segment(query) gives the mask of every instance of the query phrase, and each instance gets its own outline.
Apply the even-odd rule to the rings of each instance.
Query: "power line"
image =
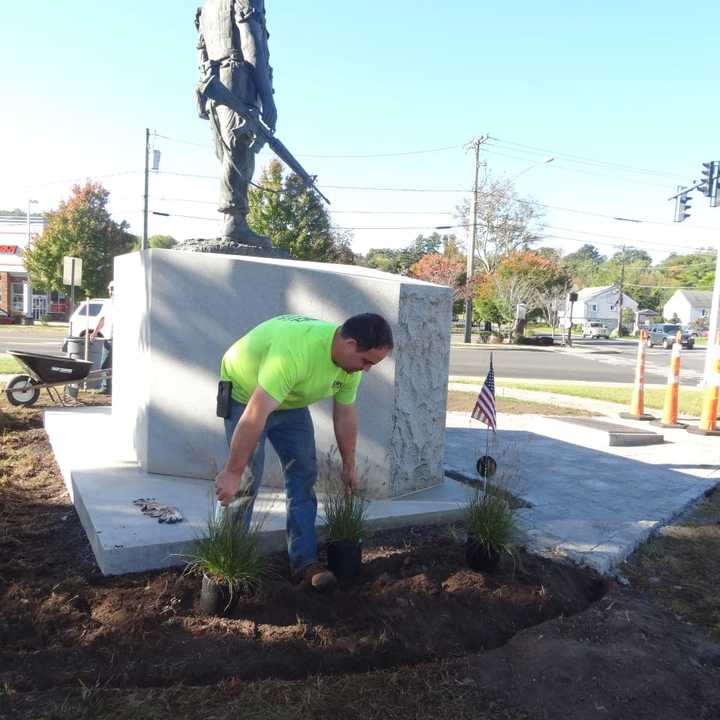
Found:
[[[617,180],[633,184],[638,184],[646,186],[667,189],[667,184],[651,183],[643,180],[633,179],[618,175],[610,175],[577,168],[570,168],[564,167],[560,164],[556,163],[554,165],[555,169],[563,171],[581,174],[608,179]],[[519,157],[495,150],[486,149],[485,152],[491,154],[518,160],[527,161],[528,157]],[[563,162],[563,158],[559,158],[561,164]]]
[[[440,147],[384,153],[356,154],[331,154],[299,153],[298,157],[318,158],[327,159],[366,159],[390,157],[399,157],[435,153],[448,151],[462,149],[464,145],[450,145]],[[154,137],[156,137],[182,144],[206,148],[212,144],[210,141],[203,143],[176,138],[158,133],[154,133]]]
[[[490,142],[498,143],[501,145],[508,145],[526,149],[536,154],[543,153],[561,157],[571,162],[576,162],[595,166],[613,168],[651,175],[676,179],[682,175],[633,166],[585,157],[581,156],[554,150],[550,150],[534,146],[501,139],[494,136],[490,136]]]

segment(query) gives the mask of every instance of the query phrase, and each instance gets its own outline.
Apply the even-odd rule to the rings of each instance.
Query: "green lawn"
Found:
[[[632,392],[632,386],[620,387],[597,385],[588,386],[558,383],[554,384],[538,384],[518,383],[503,381],[499,386],[538,391],[605,401],[623,404],[629,404]],[[703,391],[699,389],[681,387],[679,393],[679,413],[685,415],[699,416],[701,412]],[[665,388],[645,388],[644,402],[646,407],[656,409],[662,409],[664,404]]]
[[[21,372],[21,368],[14,358],[6,354],[0,354],[0,374],[15,374]]]

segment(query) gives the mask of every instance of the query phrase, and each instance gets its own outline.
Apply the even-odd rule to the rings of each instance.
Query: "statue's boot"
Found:
[[[223,241],[233,242],[256,247],[264,250],[268,250],[273,248],[271,240],[269,238],[254,232],[248,225],[245,215],[226,213],[222,236]]]

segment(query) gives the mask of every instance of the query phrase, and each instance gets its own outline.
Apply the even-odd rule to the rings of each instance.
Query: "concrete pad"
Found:
[[[616,424],[603,419],[583,417],[555,416],[550,416],[549,419],[555,419],[565,422],[597,430],[608,434],[609,446],[630,446],[663,444],[664,436],[645,427],[639,428]]]
[[[494,436],[466,414],[448,413],[445,440],[444,470],[476,479],[476,458],[488,450],[499,462],[495,481],[532,505],[516,512],[528,549],[546,556],[580,562],[608,574],[644,539],[715,487],[719,481],[716,439],[690,435],[683,430],[666,430],[666,444],[647,447],[608,447],[602,433],[557,419],[530,415],[498,415],[499,432]],[[212,504],[211,483],[207,480],[153,475],[143,472],[132,458],[124,457],[114,442],[109,408],[50,409],[45,412],[46,428],[66,482],[103,574],[119,574],[182,564],[181,557],[203,533]],[[374,500],[369,507],[369,527],[397,527],[459,520],[472,488],[447,478],[442,485],[392,499]],[[285,541],[284,494],[264,487],[256,505],[255,519],[264,518],[262,541],[269,550],[283,548]],[[131,502],[140,497],[152,497],[179,508],[187,520],[176,525],[164,525],[142,514]]]
[[[52,409],[45,412],[45,426],[66,484],[103,575],[131,573],[184,564],[183,556],[191,552],[195,542],[205,534],[208,518],[214,507],[213,482],[206,480],[146,473],[134,460],[123,455],[114,437],[110,407]],[[393,499],[371,501],[368,511],[368,525],[370,529],[445,522],[459,519],[469,488],[450,479],[441,485]],[[256,500],[253,522],[262,522],[261,546],[268,551],[284,549],[286,516],[284,492],[264,487]],[[145,515],[132,502],[139,498],[154,498],[163,504],[177,506],[185,519],[180,523],[167,525]],[[322,528],[322,518],[318,518],[318,526]]]
[[[608,447],[604,435],[591,428],[568,424],[559,418],[548,418],[532,415],[499,415],[497,435],[488,434],[482,425],[469,419],[469,414],[448,413],[445,448],[445,468],[474,478],[476,457],[484,452],[489,438],[489,452],[498,462],[498,481],[504,483],[510,491],[531,503],[532,507],[517,510],[520,526],[527,535],[529,549],[548,556],[565,558],[588,565],[604,573],[610,572],[631,553],[633,549],[659,527],[699,500],[720,481],[717,471],[717,448],[713,439],[690,436],[682,430],[666,430],[666,444],[647,447]],[[642,422],[630,423],[635,430],[643,427]]]

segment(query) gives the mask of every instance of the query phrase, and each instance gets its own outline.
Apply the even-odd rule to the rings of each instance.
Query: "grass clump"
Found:
[[[329,542],[350,543],[356,544],[362,541],[364,532],[365,519],[369,502],[358,493],[346,494],[343,488],[337,492],[328,494],[323,498],[323,510],[325,518],[327,538]]]
[[[329,542],[348,543],[356,544],[361,542],[363,538],[366,518],[369,502],[362,494],[356,491],[349,493],[340,479],[342,475],[342,465],[339,459],[339,453],[336,446],[332,446],[328,452],[323,455],[319,464],[319,479],[323,492],[322,501],[323,513],[326,525],[326,537]],[[359,479],[360,484],[364,486],[367,473],[363,473]]]
[[[187,557],[188,562],[184,572],[189,574],[206,575],[218,584],[228,585],[231,599],[238,595],[252,595],[258,592],[270,570],[267,557],[259,550],[259,523],[251,527],[242,521],[242,515],[237,519],[229,509],[216,513],[211,511],[208,521],[207,537],[198,539],[195,552]]]
[[[500,489],[490,486],[483,488],[478,488],[471,498],[466,507],[465,514],[465,523],[469,540],[472,544],[481,548],[488,554],[498,554],[511,551],[515,536],[515,523],[513,509],[507,499],[507,494]]]

